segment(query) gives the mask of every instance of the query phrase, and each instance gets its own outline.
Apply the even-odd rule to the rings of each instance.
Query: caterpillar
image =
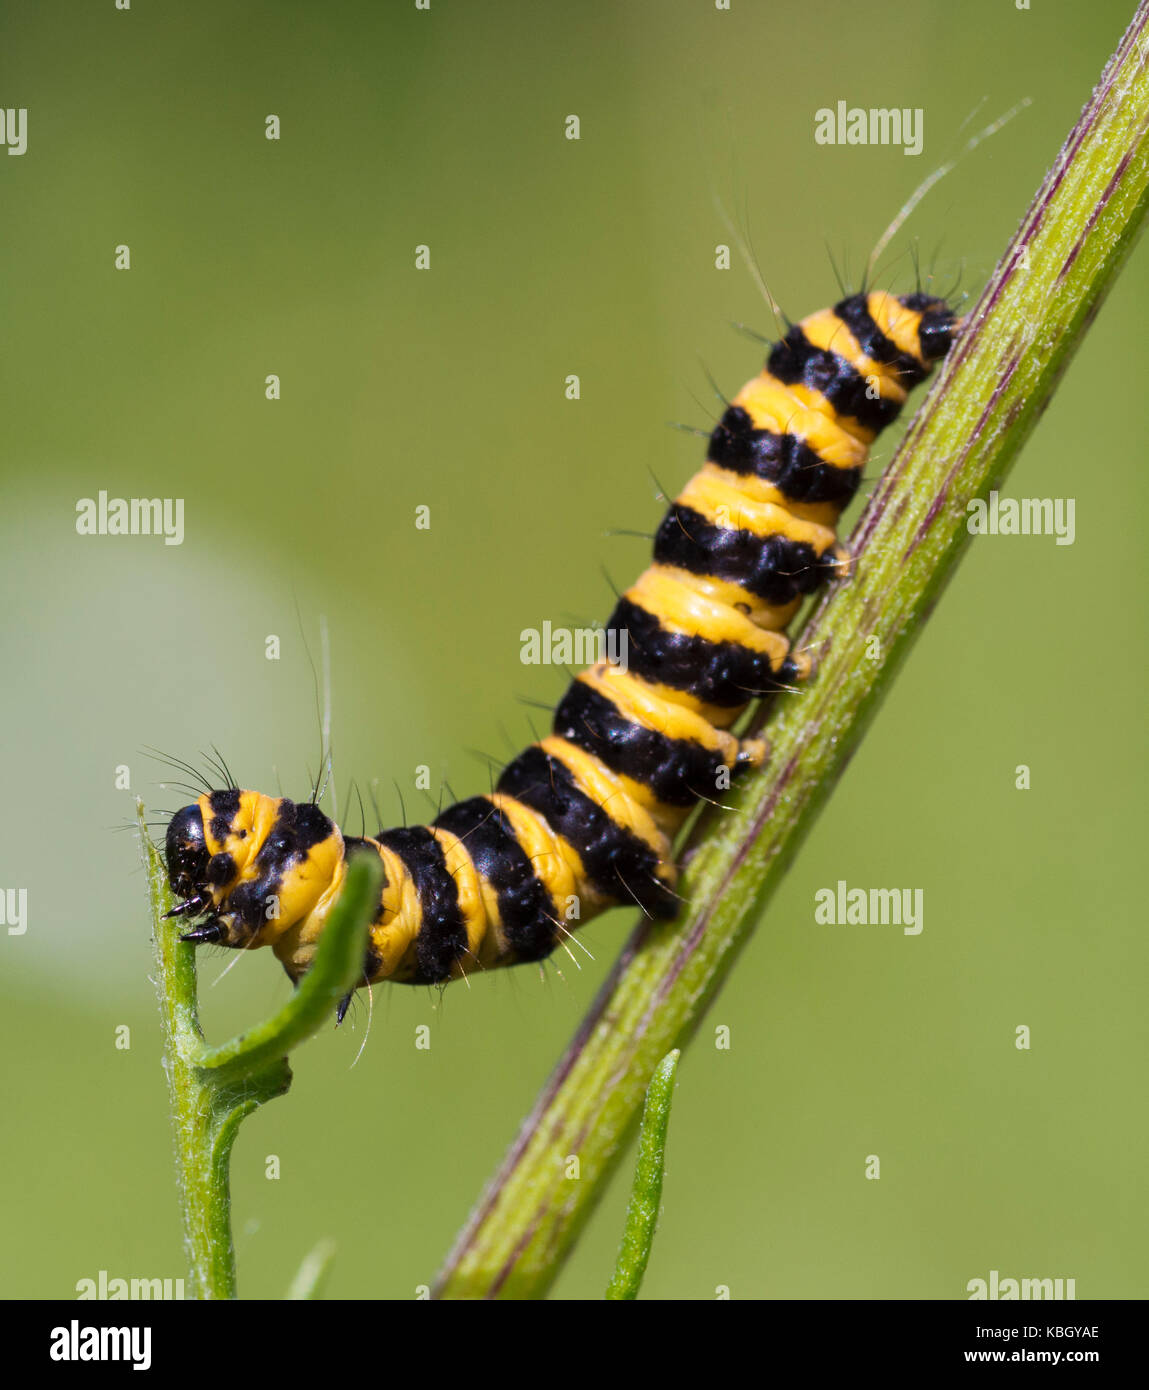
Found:
[[[784,631],[803,600],[849,559],[834,532],[840,514],[857,489],[871,444],[949,349],[958,323],[946,300],[920,293],[856,293],[792,326],[770,349],[764,368],[731,401],[710,437],[706,461],[670,506],[655,535],[652,563],[620,598],[607,624],[626,660],[602,659],[576,676],[554,713],[551,733],[506,764],[492,792],[453,804],[427,826],[386,829],[369,838],[346,836],[318,806],[230,786],[207,792],[172,816],[166,832],[166,865],[177,905],[168,916],[206,920],[183,933],[182,941],[242,948],[270,945],[294,983],[307,972],[353,853],[376,853],[385,874],[359,985],[383,981],[433,985],[483,969],[545,959],[571,930],[609,907],[634,902],[653,918],[673,918],[679,905],[672,840],[695,804],[765,757],[765,743],[729,732],[752,701],[810,675],[810,659],[793,652]]]

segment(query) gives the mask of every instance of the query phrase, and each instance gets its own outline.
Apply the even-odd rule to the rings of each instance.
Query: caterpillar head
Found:
[[[343,862],[343,839],[336,825],[314,805],[232,788],[208,793],[176,813],[167,828],[165,854],[171,891],[181,900],[168,917],[204,917],[208,920],[183,935],[184,941],[218,943],[233,947],[251,947],[270,943],[305,918],[333,882]]]

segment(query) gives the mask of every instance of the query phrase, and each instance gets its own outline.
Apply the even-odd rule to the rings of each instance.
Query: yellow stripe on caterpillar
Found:
[[[481,890],[480,879],[473,862],[460,839],[451,832],[440,827],[432,826],[429,831],[442,847],[446,868],[454,880],[458,897],[458,904],[467,936],[468,949],[478,965],[484,938],[487,933],[487,918]],[[459,963],[465,973],[466,962]]]
[[[581,895],[589,901],[599,901],[587,888],[587,874],[580,855],[565,838],[552,831],[540,815],[507,794],[493,792],[485,798],[503,813],[511,825],[516,841],[530,860],[535,872],[542,882],[556,909],[556,915],[561,914],[567,899]]]
[[[799,326],[810,343],[817,348],[834,352],[848,361],[860,375],[875,383],[881,397],[901,405],[907,400],[908,392],[902,383],[897,368],[874,360],[865,353],[845,322],[832,309],[825,309],[801,321]]]
[[[391,978],[401,979],[413,969],[418,934],[422,924],[422,908],[415,884],[399,856],[387,846],[378,846],[384,869],[385,876],[380,919],[371,927],[370,936],[374,948],[384,963],[384,974]]]
[[[660,564],[653,567],[705,598],[725,605],[745,615],[758,627],[768,631],[781,632],[789,623],[801,605],[801,597],[785,604],[771,604],[735,582],[698,574],[669,565]],[[693,705],[702,714],[713,724],[729,715],[729,711],[703,705]]]
[[[731,767],[737,755],[738,739],[716,727],[678,701],[656,695],[653,690],[627,672],[601,662],[579,674],[578,680],[595,690],[614,705],[627,719],[672,739],[687,741],[717,753]]]
[[[801,503],[791,500],[775,485],[753,475],[735,472],[712,461],[706,461],[700,472],[709,477],[713,477],[727,486],[736,488],[747,498],[754,502],[771,503],[784,507],[796,517],[823,526],[834,527],[842,510],[840,506],[832,502]]]
[[[836,541],[834,528],[801,519],[785,506],[771,502],[758,502],[750,499],[742,488],[725,482],[712,472],[702,470],[694,475],[676,499],[676,504],[690,508],[712,523],[725,529],[744,530],[763,537],[777,535],[794,542],[803,542],[811,545],[819,557]]]
[[[738,707],[731,708],[708,704],[689,691],[652,682],[632,671],[626,672],[631,680],[641,685],[656,697],[677,703],[699,715],[716,728],[726,728],[738,718],[742,712]],[[674,570],[672,573],[686,575],[685,571]]]
[[[205,845],[210,855],[229,853],[236,865],[236,875],[232,882],[243,881],[253,875],[246,872],[272,829],[284,800],[255,792],[244,791],[240,793],[238,808],[228,821],[228,833],[222,838],[217,837],[213,828],[216,818],[212,811],[208,795],[201,796],[197,802],[203,816]]]
[[[730,642],[767,656],[774,671],[785,661],[789,646],[787,639],[779,633],[762,629],[753,622],[748,615],[691,588],[679,580],[680,571],[655,564],[647,568],[632,587],[625,594],[625,598],[658,618],[663,627],[715,643]]]
[[[923,315],[918,311],[907,309],[896,297],[885,292],[874,292],[867,296],[867,309],[879,328],[895,345],[905,355],[924,365],[919,338],[919,330]]]
[[[622,777],[606,767],[600,759],[557,735],[550,735],[538,744],[548,754],[564,765],[571,775],[579,791],[600,806],[613,821],[647,845],[661,861],[660,870],[666,869],[669,881],[674,882],[674,866],[667,866],[671,848],[669,838],[659,827],[650,812],[628,793],[627,785],[632,779]]]
[[[802,441],[828,466],[854,470],[864,464],[870,439],[865,439],[855,430],[848,430],[824,397],[801,388],[788,388],[764,370],[745,384],[731,404],[746,411],[755,429],[772,431],[777,434],[790,434]],[[812,395],[821,408],[806,399]]]

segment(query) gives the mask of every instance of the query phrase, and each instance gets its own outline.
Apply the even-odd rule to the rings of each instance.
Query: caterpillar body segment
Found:
[[[550,955],[577,926],[612,905],[635,903],[653,917],[671,918],[678,908],[672,839],[699,799],[716,799],[738,771],[764,761],[765,743],[729,732],[750,702],[807,675],[810,661],[791,652],[785,630],[804,598],[849,560],[834,531],[840,514],[857,489],[872,441],[896,418],[911,388],[924,380],[952,342],[956,319],[945,302],[927,295],[854,294],[792,326],[770,352],[765,367],[734,397],[711,436],[706,461],[670,506],[655,536],[652,562],[619,600],[607,624],[618,659],[602,660],[576,676],[555,711],[551,733],[509,762],[490,795],[469,798],[444,810],[431,825],[385,830],[369,838],[347,837],[317,806],[231,787],[207,793],[172,817],[167,833],[167,866],[179,917],[200,919],[184,939],[243,948],[270,945],[295,982],[307,971],[353,853],[375,853],[385,874],[361,982],[433,983]]]

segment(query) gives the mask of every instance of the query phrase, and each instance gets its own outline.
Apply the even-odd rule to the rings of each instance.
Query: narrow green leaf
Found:
[[[319,1297],[330,1271],[336,1251],[335,1241],[325,1237],[305,1256],[285,1297],[287,1301],[315,1300]]]
[[[665,1159],[665,1150],[676,1069],[681,1052],[676,1048],[665,1056],[655,1070],[646,1093],[634,1180],[615,1272],[605,1294],[607,1300],[636,1299],[647,1266],[659,1216]]]

